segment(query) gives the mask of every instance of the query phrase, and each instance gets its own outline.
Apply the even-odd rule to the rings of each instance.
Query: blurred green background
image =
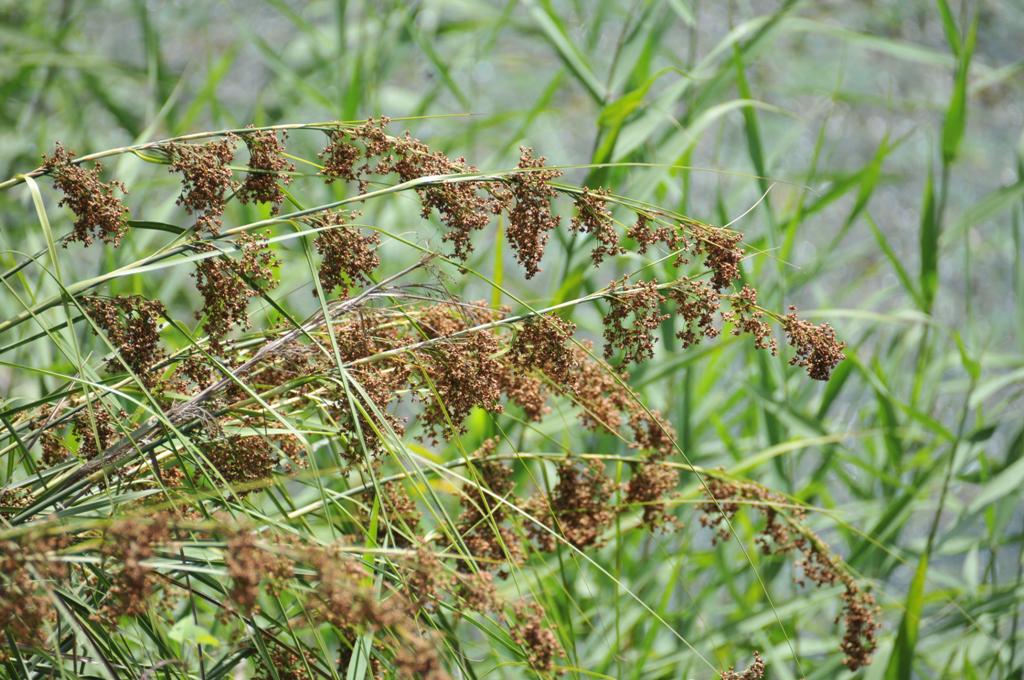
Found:
[[[809,521],[875,590],[886,621],[876,663],[860,677],[1022,677],[1020,617],[1023,594],[1024,399],[1024,3],[1007,1],[762,2],[556,0],[376,2],[67,1],[0,3],[0,172],[4,177],[35,168],[57,139],[79,154],[202,130],[387,115],[419,118],[394,125],[485,170],[512,168],[524,143],[558,165],[590,165],[570,172],[569,179],[649,201],[746,233],[748,273],[775,310],[796,303],[812,320],[831,322],[848,342],[850,357],[827,385],[810,384],[785,364],[729,340],[682,353],[667,328],[657,358],[638,379],[651,402],[670,416],[693,463],[727,467],[818,507]],[[762,648],[776,678],[840,676],[831,599],[791,585],[788,572],[769,560],[760,566],[803,664],[798,668],[748,564],[698,532],[637,538],[609,559],[620,578],[701,650],[727,665]],[[609,645],[607,627],[574,629],[576,665],[618,677],[672,677],[683,651],[636,607],[623,614],[629,644]],[[556,303],[597,288],[585,250],[566,238],[532,282],[506,273],[507,287],[530,302]],[[136,219],[174,220],[176,179],[125,155],[108,166],[132,188],[128,200]],[[5,269],[44,245],[26,190],[0,193],[0,261]],[[194,309],[195,294],[185,269],[145,285],[171,307]],[[614,588],[592,572],[570,606],[600,609]],[[398,232],[414,228],[414,202],[367,208]],[[82,277],[101,270],[108,261],[97,248],[68,265]],[[314,132],[292,136],[291,152],[312,159],[323,142]],[[0,393],[14,399],[14,373],[0,367]],[[0,319],[21,310],[5,292],[0,297]],[[476,264],[492,272],[493,249],[479,247]],[[309,285],[285,271],[282,293]],[[52,210],[58,235],[71,227],[68,215]],[[233,206],[228,221],[253,210]],[[125,247],[145,250],[146,236]],[[315,304],[304,291],[295,306]],[[421,238],[440,245],[439,231]]]

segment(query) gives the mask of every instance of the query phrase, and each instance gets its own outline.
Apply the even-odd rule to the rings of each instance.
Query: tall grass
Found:
[[[454,677],[519,677],[551,667],[579,677],[710,677],[763,655],[770,677],[835,677],[843,673],[841,598],[846,577],[881,606],[877,649],[864,677],[1017,677],[1021,574],[1019,491],[1024,432],[1020,425],[1022,258],[1019,136],[1020,64],[1010,48],[1019,12],[940,3],[888,5],[888,15],[788,2],[766,14],[705,3],[404,5],[149,7],[142,3],[5,10],[4,159],[0,367],[5,546],[33,547],[42,558],[18,564],[40,604],[42,639],[26,640],[13,622],[6,630],[7,675],[220,677],[244,670],[362,678],[373,663],[392,673],[399,652],[425,663],[435,655]],[[633,429],[582,428],[579,392],[552,396],[550,414],[533,423],[519,406],[451,412],[471,392],[437,381],[441,353],[423,323],[424,307],[444,301],[473,302],[499,314],[464,307],[452,317],[459,347],[477,331],[493,337],[500,358],[538,312],[573,320],[598,367],[616,279],[674,281],[702,272],[703,255],[677,270],[665,245],[592,263],[594,235],[568,229],[582,187],[609,187],[618,235],[646,210],[690,237],[707,222],[745,233],[741,281],[757,286],[763,308],[780,313],[795,302],[810,321],[835,325],[847,357],[823,385],[746,339],[723,336],[684,350],[678,309],[654,327],[655,355],[614,380],[636,414],[658,410],[675,432],[670,456],[631,448]],[[265,203],[227,202],[219,237],[194,240],[197,215],[174,205],[182,176],[162,139],[195,144],[222,137],[185,137],[205,128],[229,128],[244,141],[247,122],[357,121],[377,112],[411,116],[392,123],[482,168],[442,179],[323,185],[324,123],[289,131],[278,215]],[[474,235],[475,250],[460,263],[436,218],[421,220],[417,189],[509,181],[521,142],[534,147],[567,174],[551,181],[563,225],[553,231],[538,276],[526,279],[507,212]],[[120,244],[60,245],[75,221],[50,173],[24,177],[57,140],[104,163],[101,181],[124,180],[132,219]],[[210,342],[211,313],[189,272],[247,256],[244,331],[230,314],[223,346]],[[345,358],[347,336],[323,318],[363,318],[363,309],[385,310],[406,344],[376,361]],[[364,383],[372,364],[400,366],[411,342],[423,343],[415,388],[387,418]],[[321,261],[356,262],[320,235],[355,229],[381,263],[366,280],[353,264],[338,302],[319,273]],[[835,586],[800,585],[799,554],[759,550],[767,526],[835,558]],[[320,347],[326,385],[284,371],[284,382],[246,379],[245,361],[315,361],[279,350],[290,345]],[[214,388],[156,385],[188,356],[213,371]],[[127,352],[114,329],[131,319],[133,339],[157,329],[165,356]],[[665,468],[680,476],[644,502],[625,485]],[[266,229],[281,264],[271,289],[257,259]],[[476,518],[471,537],[492,539],[492,561],[474,559],[461,519]],[[459,587],[491,570],[500,605],[469,601],[486,587]],[[563,502],[568,513],[547,524],[531,494]],[[316,223],[325,206],[362,211],[345,222]],[[117,304],[131,294],[162,302],[165,314]],[[145,611],[131,611],[130,585],[145,592]],[[231,177],[245,181],[248,155],[239,152]],[[241,450],[254,468],[225,465]],[[416,437],[435,422],[438,441]]]

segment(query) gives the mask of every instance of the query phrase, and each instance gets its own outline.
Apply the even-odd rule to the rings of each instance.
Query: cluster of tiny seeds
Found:
[[[655,411],[650,413],[639,411],[630,415],[630,426],[634,433],[634,447],[650,452],[646,460],[635,467],[632,475],[626,486],[626,499],[628,503],[641,505],[643,512],[643,522],[651,531],[676,526],[675,519],[670,515],[664,500],[678,485],[678,472],[673,468],[664,464],[665,460],[674,453],[676,435],[672,426]]]
[[[401,565],[403,578],[409,599],[414,606],[422,610],[431,611],[435,610],[443,589],[449,584],[449,579],[440,560],[428,546],[420,544],[411,558],[407,558]]]
[[[494,356],[501,346],[494,334],[487,332],[476,332],[447,342],[438,352],[420,352],[421,364],[425,367],[421,396],[425,405],[421,417],[425,427],[425,437],[434,441],[448,433],[464,433],[463,422],[473,408],[479,407],[492,412],[500,411],[502,365]]]
[[[530,317],[522,325],[516,334],[509,348],[509,363],[526,370],[538,369],[558,384],[569,384],[575,377],[579,361],[568,344],[576,329],[575,325],[552,314]]]
[[[486,186],[480,182],[464,181],[447,181],[415,188],[421,199],[423,217],[427,218],[435,209],[448,229],[442,240],[453,243],[454,257],[464,261],[472,251],[471,236],[473,232],[485,228],[490,222],[492,216],[500,213],[505,206],[504,202],[493,193],[479,191]],[[463,158],[451,159],[439,152],[433,151],[426,145],[406,133],[405,137],[394,139],[390,156],[378,163],[377,172],[395,172],[403,182],[430,176],[471,173],[476,172],[476,168],[467,164]]]
[[[412,537],[418,534],[422,516],[414,501],[399,482],[390,481],[366,492],[365,500],[368,507],[372,506],[375,494],[379,491],[380,516],[384,518],[379,529],[378,541],[382,543],[386,540],[395,547],[404,548],[414,545]],[[369,521],[369,512],[365,518]]]
[[[501,609],[502,603],[494,583],[494,576],[491,572],[482,570],[472,573],[458,573],[456,576],[458,580],[458,595],[468,609],[482,613],[494,612]]]
[[[120,296],[108,298],[90,296],[81,299],[84,308],[96,324],[105,332],[108,339],[134,374],[140,378],[146,386],[152,388],[159,383],[160,374],[152,369],[166,358],[166,353],[160,345],[158,320],[166,314],[165,306],[158,300],[148,300],[141,296]],[[107,361],[107,371],[116,372],[122,369],[122,364],[116,356]]]
[[[498,564],[506,562],[518,563],[522,556],[519,540],[506,522],[508,515],[507,506],[497,499],[508,500],[515,486],[511,469],[500,462],[488,459],[493,453],[498,443],[497,437],[485,441],[470,457],[469,474],[474,483],[463,486],[460,504],[462,509],[457,521],[458,532],[469,554],[476,558]],[[463,562],[459,568],[469,569],[469,565]]]
[[[262,130],[244,133],[243,138],[250,155],[247,175],[236,195],[242,203],[271,203],[272,214],[278,214],[284,197],[280,184],[289,184],[292,178],[289,173],[294,171],[294,165],[284,157],[284,143],[287,138],[287,132],[282,132],[280,138],[274,130]]]
[[[837,340],[834,329],[827,324],[814,325],[804,320],[799,319],[795,313],[791,312],[784,317],[783,324],[790,345],[796,349],[796,353],[790,361],[791,365],[804,367],[812,379],[825,381],[829,379],[832,371],[845,357],[844,352],[845,344]]]
[[[654,228],[650,226],[651,220],[645,213],[637,213],[636,221],[627,229],[626,236],[636,242],[638,247],[638,253],[642,255],[647,253],[649,249],[659,243],[663,243],[671,251],[679,250],[684,244],[684,240],[674,228],[664,225]],[[676,265],[686,262],[685,251],[677,256]]]
[[[157,546],[166,543],[171,538],[167,515],[158,513],[146,519],[130,518],[113,522],[104,533],[101,551],[105,556],[113,558],[111,577],[112,584],[107,594],[108,601],[99,612],[99,618],[111,623],[121,616],[143,616],[148,610],[155,583],[152,569],[141,563],[153,557]]]
[[[509,211],[506,235],[518,261],[526,270],[526,278],[533,278],[540,270],[539,263],[543,256],[550,233],[558,226],[560,218],[552,213],[551,202],[559,193],[548,184],[563,174],[560,170],[544,169],[546,157],[534,157],[532,149],[522,147],[518,167],[521,171],[509,176],[506,180],[514,200],[514,205]]]
[[[84,408],[77,413],[73,420],[74,431],[79,443],[78,456],[88,459],[95,458],[117,439],[118,433],[110,413],[99,401],[93,403],[92,409]],[[123,422],[127,420],[127,414],[123,411],[119,411],[119,419]]]
[[[52,466],[66,459],[69,453],[68,449],[64,443],[62,438],[52,432],[44,432],[40,437],[42,448],[42,460],[46,466]]]
[[[198,231],[207,231],[216,236],[219,232],[226,203],[225,194],[234,191],[236,186],[230,164],[234,157],[237,137],[229,133],[222,139],[201,144],[189,144],[169,143],[162,148],[170,161],[170,171],[182,174],[182,190],[177,201],[190,214],[197,214]]]
[[[293,573],[293,563],[287,556],[268,551],[258,545],[256,533],[249,531],[238,531],[227,540],[225,561],[232,584],[229,596],[233,604],[245,615],[251,615],[256,609],[261,586],[265,581],[268,591],[276,597],[282,590],[286,581]]]
[[[527,525],[527,533],[541,551],[554,551],[558,544],[556,535],[560,535],[579,550],[599,544],[601,535],[614,519],[614,514],[611,509],[611,499],[615,491],[615,484],[606,474],[602,462],[592,461],[586,465],[578,465],[569,459],[559,465],[559,480],[550,495],[541,493],[529,499],[524,509],[542,524],[532,522]]]
[[[277,258],[266,246],[266,240],[244,232],[237,240],[243,254],[239,260],[234,261],[221,257],[208,257],[197,262],[196,270],[193,275],[198,289],[204,300],[203,310],[196,313],[197,318],[205,317],[205,330],[209,334],[211,348],[216,352],[223,351],[223,340],[233,326],[247,328],[250,324],[246,311],[249,299],[276,286],[273,271],[279,264]],[[193,247],[200,252],[211,252],[214,246],[196,242]]]
[[[777,352],[777,343],[770,325],[764,320],[765,314],[757,304],[757,291],[748,285],[744,285],[741,291],[729,296],[731,310],[722,314],[723,320],[733,323],[732,335],[738,336],[745,333],[751,335],[757,348],[767,350],[774,356]]]
[[[721,680],[760,680],[764,677],[766,669],[765,664],[758,651],[753,652],[753,663],[741,672],[731,668],[721,674]]]
[[[584,187],[583,192],[576,197],[574,205],[575,211],[569,226],[573,232],[593,234],[598,243],[591,251],[591,257],[595,266],[599,265],[606,259],[627,252],[619,243],[619,236],[607,203],[610,191],[604,187],[594,190]]]
[[[623,351],[622,364],[641,363],[654,356],[655,332],[669,315],[661,312],[660,306],[665,300],[654,281],[641,282],[628,289],[625,279],[610,286],[610,310],[604,317],[605,359],[611,359],[617,350]],[[627,324],[631,316],[633,323]]]
[[[796,532],[792,530],[790,522],[802,520],[806,513],[802,507],[795,507],[784,497],[757,484],[729,481],[708,477],[705,481],[709,501],[702,504],[701,525],[716,529],[716,540],[726,540],[730,537],[729,522],[743,504],[754,504],[767,521],[756,540],[765,554],[798,553],[800,557],[795,564],[806,579],[818,586],[830,586],[838,583],[844,585],[842,618],[844,623],[844,635],[841,648],[845,655],[844,664],[852,671],[869,664],[877,643],[876,635],[880,625],[877,621],[879,610],[872,595],[862,590],[850,574],[841,567],[839,561],[824,544],[806,529]],[[779,510],[786,506],[793,518],[786,519]],[[797,580],[798,585],[803,585],[803,580]]]
[[[102,167],[98,162],[92,169],[86,169],[73,163],[74,155],[57,142],[53,155],[48,157],[44,155],[42,168],[53,178],[54,185],[64,194],[59,205],[69,207],[76,217],[73,230],[67,241],[78,241],[89,246],[95,237],[117,247],[128,229],[129,210],[121,200],[114,195],[115,188],[123,194],[128,192],[122,182],[115,180],[104,184],[100,179]]]
[[[514,606],[516,622],[510,626],[510,632],[514,641],[526,651],[526,658],[531,668],[542,673],[549,673],[554,669],[554,660],[562,655],[562,648],[557,638],[550,628],[544,625],[544,618],[545,614],[543,608],[535,602],[525,603],[520,602]]]
[[[51,598],[41,583],[45,581],[60,582],[67,577],[68,570],[65,562],[53,559],[51,554],[64,546],[65,541],[62,537],[24,536],[16,540],[0,541],[0,630],[11,636],[20,647],[43,648],[47,639],[47,627],[56,617]],[[0,662],[6,661],[6,645],[0,652]]]
[[[350,284],[362,285],[370,283],[369,274],[380,265],[380,259],[375,251],[381,242],[380,236],[374,232],[363,234],[356,228],[349,225],[354,214],[340,211],[333,211],[322,214],[315,222],[315,226],[320,229],[314,243],[316,250],[323,257],[318,274],[323,291],[328,294],[335,289],[340,289],[340,297],[348,297]]]
[[[622,412],[629,411],[633,405],[629,395],[623,388],[622,383],[623,376],[606,365],[592,359],[589,355],[591,348],[589,341],[584,341],[581,346],[573,348],[576,361],[577,370],[572,381],[561,386],[570,395],[582,406],[579,416],[582,425],[586,428],[594,430],[604,429],[613,432],[617,432],[622,423]]]
[[[745,252],[738,246],[742,239],[742,234],[725,229],[707,226],[696,223],[688,224],[693,241],[690,245],[690,249],[694,255],[704,255],[704,265],[713,272],[711,284],[718,291],[725,289],[740,276],[739,265]]]
[[[333,130],[328,133],[329,144],[317,155],[324,164],[321,174],[326,178],[325,182],[329,184],[340,178],[345,181],[356,181],[357,177],[356,164],[361,157],[361,150],[349,141],[349,136],[345,130]]]
[[[209,441],[203,446],[204,454],[216,470],[217,474],[232,485],[250,485],[270,477],[276,465],[277,460],[269,441],[261,435],[233,435],[229,436],[219,436]]]
[[[680,284],[667,290],[666,295],[676,306],[677,316],[682,322],[682,328],[675,334],[685,349],[698,344],[704,337],[713,338],[719,336],[720,330],[714,326],[714,318],[720,307],[719,294],[708,282],[692,279],[684,279]]]

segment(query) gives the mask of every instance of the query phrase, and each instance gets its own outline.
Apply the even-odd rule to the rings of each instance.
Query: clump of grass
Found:
[[[328,677],[364,673],[440,679],[472,670],[473,628],[494,641],[493,650],[543,675],[566,670],[572,642],[539,594],[523,593],[523,576],[548,568],[550,553],[598,566],[601,546],[629,531],[685,531],[676,509],[682,471],[706,491],[701,520],[725,539],[738,538],[730,523],[741,503],[757,503],[766,518],[765,553],[799,553],[801,574],[818,585],[844,585],[842,648],[852,669],[868,663],[876,643],[874,602],[836,555],[803,524],[804,510],[781,496],[691,465],[670,423],[642,402],[632,384],[657,351],[662,323],[675,318],[686,346],[716,338],[723,327],[773,353],[783,332],[810,378],[826,381],[844,356],[833,329],[760,307],[755,287],[741,279],[742,235],[649,204],[618,197],[609,188],[560,185],[561,171],[524,146],[517,168],[485,174],[406,135],[393,137],[382,119],[354,125],[337,123],[287,127],[327,133],[316,173],[297,174],[276,128],[247,128],[132,147],[140,159],[165,163],[183,179],[179,201],[193,223],[174,230],[174,240],[105,276],[63,284],[60,293],[0,325],[3,334],[63,308],[68,332],[87,321],[109,351],[86,355],[33,405],[6,414],[5,451],[21,450],[26,472],[8,478],[4,530],[4,593],[20,594],[6,609],[7,657],[41,670],[62,666],[67,655],[91,673],[225,673],[249,657],[262,677]],[[667,269],[641,267],[584,296],[539,308],[516,298],[516,309],[444,293],[444,276],[474,277],[499,288],[471,265],[475,234],[507,221],[505,234],[526,279],[538,275],[565,208],[574,211],[567,232],[590,236],[595,267],[667,247]],[[132,241],[139,222],[99,220],[87,194],[100,180],[59,150],[24,180],[37,193],[36,177],[48,175],[74,214],[78,241],[94,228],[112,250]],[[118,280],[166,263],[194,267],[196,329],[158,299],[107,292]],[[437,215],[447,247],[437,251],[341,209],[383,200],[408,190],[419,197],[424,232]],[[509,432],[542,432],[553,411],[568,412],[604,446],[591,455],[530,453]],[[285,297],[274,300],[277,269],[296,265],[293,244],[304,249],[319,309],[300,320]],[[284,184],[344,182],[351,195],[307,209]],[[579,308],[602,313],[605,345],[598,353],[570,319]],[[224,216],[231,201],[262,204],[271,217],[225,229]],[[496,433],[467,455],[468,421],[489,418]],[[259,298],[275,310],[276,322],[256,325],[249,308]],[[765,665],[757,655],[746,672],[723,671],[722,678],[762,678]],[[383,248],[415,252],[407,267],[389,267]],[[248,167],[231,165],[239,139],[251,152]],[[628,479],[610,473],[610,463],[623,465]],[[159,660],[146,653],[145,639],[157,646]],[[103,184],[99,201],[114,205]]]

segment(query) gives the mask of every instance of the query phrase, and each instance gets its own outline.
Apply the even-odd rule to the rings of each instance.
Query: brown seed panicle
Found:
[[[721,680],[763,680],[766,669],[765,664],[759,652],[753,651],[753,663],[742,671],[736,671],[732,668],[724,672],[720,675]]]
[[[683,349],[696,345],[704,338],[715,338],[720,334],[720,330],[714,326],[714,319],[720,308],[719,294],[709,283],[693,279],[685,279],[679,284],[667,290],[666,295],[675,304],[677,314],[682,322],[682,327],[675,335],[682,343]]]
[[[474,407],[478,407],[494,412],[500,412],[502,365],[494,356],[501,347],[497,338],[489,331],[476,332],[447,341],[435,352],[418,352],[421,368],[420,398],[425,405],[421,417],[424,423],[424,438],[435,442],[449,434],[465,432],[463,422]]]
[[[677,251],[687,244],[684,239],[675,228],[664,225],[653,228],[651,226],[652,219],[644,213],[637,213],[636,221],[627,230],[626,235],[638,244],[638,253],[642,255],[647,253],[649,249],[660,243],[664,244],[670,251]],[[675,263],[677,266],[686,262],[687,251],[684,250],[676,255]]]
[[[130,369],[148,387],[153,389],[159,382],[161,374],[153,369],[167,357],[166,353],[161,346],[158,325],[159,319],[167,313],[163,304],[156,300],[148,300],[141,296],[118,296],[113,298],[87,297],[82,299],[83,306],[89,315],[103,331],[120,356]],[[118,372],[124,368],[116,355],[107,361],[107,371]]]
[[[56,609],[48,591],[68,577],[68,568],[65,562],[55,559],[53,553],[63,548],[66,542],[64,537],[27,535],[14,540],[0,540],[0,630],[11,636],[17,645],[38,649],[45,648],[47,641],[47,628],[56,618]],[[0,650],[0,662],[6,661],[8,645],[4,645]]]
[[[570,383],[575,379],[579,362],[569,343],[576,329],[575,325],[552,314],[534,316],[523,322],[510,345],[508,359],[513,366],[527,370],[538,369],[556,383],[565,385]]]
[[[660,306],[666,299],[659,291],[657,283],[653,281],[640,282],[628,290],[624,279],[611,285],[610,309],[604,318],[605,358],[610,360],[618,349],[624,351],[622,365],[633,363],[639,364],[653,357],[656,340],[654,334],[664,320],[668,319],[669,315],[661,312]],[[632,323],[627,325],[631,315]]]
[[[427,545],[422,544],[417,547],[414,555],[403,560],[400,566],[408,598],[413,605],[418,609],[430,612],[435,611],[445,588],[449,585],[450,579],[441,561]]]
[[[282,131],[280,138],[277,132],[272,130],[258,130],[241,135],[250,153],[249,172],[236,194],[241,203],[271,203],[271,213],[277,215],[284,199],[284,195],[279,184],[290,184],[292,177],[288,174],[295,170],[294,165],[284,157],[284,143],[287,138],[287,131]]]
[[[520,542],[507,520],[508,508],[499,498],[509,503],[516,503],[515,498],[511,496],[515,486],[512,469],[498,461],[489,459],[493,454],[499,442],[498,438],[491,438],[483,442],[470,458],[471,464],[467,473],[473,483],[463,485],[460,503],[462,509],[457,521],[458,533],[470,556],[485,561],[477,566],[482,568],[501,565],[502,571],[506,561],[512,564],[518,564],[522,558]],[[469,570],[469,563],[460,563],[459,569]]]
[[[204,308],[196,314],[197,318],[206,317],[205,328],[210,337],[211,348],[218,353],[224,349],[223,341],[233,326],[247,328],[250,324],[246,311],[249,299],[277,286],[273,271],[280,265],[278,259],[269,249],[265,240],[248,233],[243,233],[237,239],[243,255],[236,261],[219,256],[206,258],[198,261],[193,275],[196,281],[196,286],[204,300]],[[214,250],[212,245],[197,243],[193,247],[200,252],[210,252]]]
[[[611,501],[616,488],[614,482],[606,475],[603,464],[599,461],[591,461],[583,466],[567,459],[559,465],[559,480],[550,495],[539,492],[528,500],[524,509],[541,524],[531,521],[526,526],[527,533],[540,550],[550,552],[555,550],[558,544],[557,536],[561,536],[578,550],[601,544],[601,535],[614,519],[614,514],[611,509]]]
[[[818,586],[843,585],[842,612],[836,620],[843,619],[844,635],[840,646],[844,654],[844,664],[852,671],[870,664],[877,640],[879,610],[872,595],[862,589],[824,542],[809,530],[798,524],[807,513],[802,507],[793,505],[788,499],[757,484],[722,480],[706,476],[705,481],[709,501],[702,505],[701,525],[717,530],[714,541],[727,540],[731,534],[729,522],[743,504],[755,505],[767,521],[756,540],[764,554],[798,553],[799,557],[795,565],[806,579]],[[804,585],[804,580],[794,577],[798,585]],[[783,508],[789,512],[789,518],[782,513]]]
[[[844,352],[845,344],[837,340],[834,329],[828,324],[815,325],[798,318],[795,312],[785,315],[783,325],[789,344],[796,349],[796,354],[790,360],[790,365],[804,367],[811,379],[827,381],[832,371],[845,357]]]
[[[201,144],[168,143],[163,149],[170,161],[169,171],[182,173],[182,191],[177,201],[188,213],[197,215],[197,232],[207,231],[214,236],[218,235],[226,203],[225,194],[234,191],[236,186],[230,164],[234,158],[237,136],[229,134],[222,139]]]
[[[167,543],[171,537],[167,515],[158,513],[145,519],[129,518],[113,522],[104,533],[101,551],[107,558],[112,558],[110,569],[112,585],[107,594],[107,602],[97,614],[101,619],[113,624],[120,616],[142,616],[148,611],[156,580],[151,568],[142,563],[154,556],[158,545]]]
[[[677,523],[664,500],[678,485],[678,471],[664,463],[674,452],[676,434],[670,423],[663,419],[658,412],[637,411],[630,415],[630,426],[634,433],[634,447],[649,452],[648,458],[634,467],[632,475],[626,486],[626,503],[642,505],[643,513],[643,523],[651,530],[675,528]]]
[[[721,292],[740,276],[739,264],[745,252],[739,246],[743,234],[722,228],[717,228],[695,223],[691,223],[687,225],[693,239],[689,248],[694,255],[704,255],[704,263],[712,272],[711,286]]]
[[[55,187],[64,194],[59,205],[69,207],[75,216],[73,231],[64,243],[75,240],[89,246],[96,237],[117,248],[128,229],[129,210],[121,200],[113,192],[118,189],[123,195],[127,193],[125,185],[117,179],[104,184],[100,179],[102,167],[98,162],[89,170],[73,163],[74,153],[64,149],[58,142],[52,156],[43,156],[42,168],[52,177]]]
[[[523,171],[515,173],[505,179],[515,203],[509,211],[506,235],[518,261],[526,269],[526,278],[533,278],[540,270],[539,263],[543,256],[550,233],[558,226],[560,218],[552,213],[551,201],[559,194],[549,183],[563,174],[560,170],[544,169],[546,157],[534,157],[532,149],[522,147],[518,168]]]
[[[548,673],[553,670],[555,660],[563,654],[561,645],[553,632],[544,622],[545,611],[537,602],[519,602],[514,605],[515,622],[510,624],[510,632],[514,641],[526,652],[527,661],[531,668],[539,672]]]
[[[236,531],[227,541],[226,546],[225,562],[233,584],[228,597],[243,615],[249,616],[258,610],[257,601],[264,583],[268,592],[275,597],[281,593],[287,581],[293,575],[293,563],[287,556],[266,550],[258,544],[257,534],[251,531]]]
[[[356,181],[358,176],[356,168],[356,164],[362,156],[361,150],[349,141],[350,137],[346,130],[333,130],[328,133],[328,144],[317,156],[324,164],[321,173],[325,178],[327,185],[338,179],[349,181]]]
[[[737,336],[746,333],[753,337],[755,346],[759,349],[767,350],[773,355],[777,354],[777,343],[770,325],[764,320],[765,314],[758,305],[757,291],[745,284],[740,292],[728,296],[731,310],[722,314],[723,319],[734,324],[732,335]]]
[[[350,284],[363,285],[370,283],[369,274],[380,265],[380,260],[375,251],[381,241],[380,236],[373,232],[365,234],[349,224],[356,213],[345,213],[341,211],[333,211],[322,214],[314,223],[317,228],[321,228],[314,242],[314,246],[323,259],[318,274],[321,286],[325,294],[329,294],[336,288],[340,288],[340,298],[348,297]]]
[[[606,205],[610,192],[606,187],[594,190],[584,187],[583,192],[576,197],[574,205],[576,211],[569,226],[573,232],[593,234],[597,244],[591,252],[591,259],[596,267],[606,259],[625,253],[626,249],[619,244],[619,236],[610,211]]]
[[[78,456],[87,459],[95,458],[117,440],[119,432],[114,424],[112,414],[98,401],[94,401],[91,409],[85,407],[77,413],[73,420],[74,432],[79,443]],[[121,409],[118,414],[122,422],[127,422],[128,415]]]

